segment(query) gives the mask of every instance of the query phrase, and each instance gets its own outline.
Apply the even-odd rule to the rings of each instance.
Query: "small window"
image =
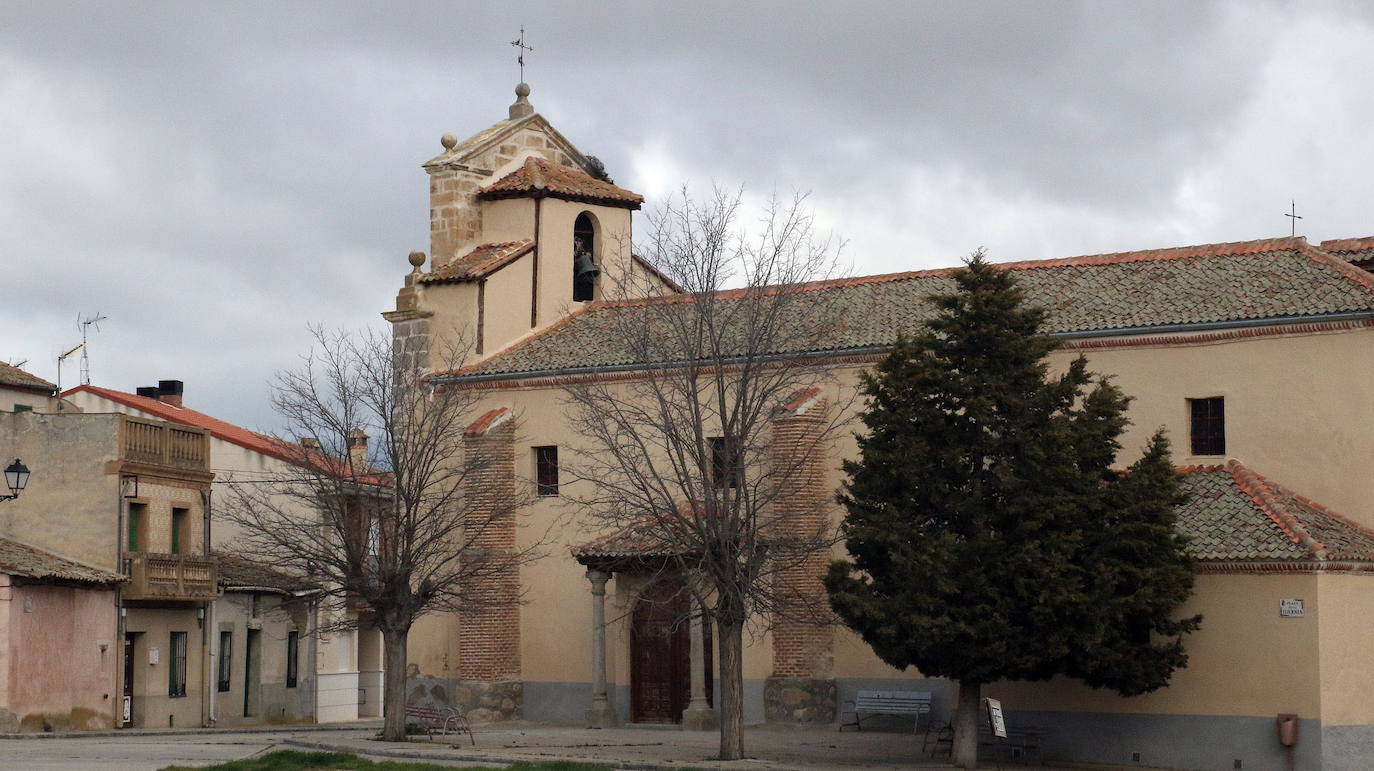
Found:
[[[170,551],[171,554],[182,554],[183,542],[185,535],[188,516],[188,509],[182,508],[172,508]]]
[[[1220,456],[1226,454],[1224,410],[1224,397],[1209,398],[1188,400],[1190,409],[1191,452],[1193,456]]]
[[[559,479],[558,450],[557,446],[541,446],[534,448],[536,467],[536,487],[538,496],[559,496]]]
[[[220,631],[219,648],[217,690],[222,693],[230,690],[232,671],[232,631]]]
[[[286,664],[287,669],[286,674],[286,688],[297,688],[298,672],[298,651],[299,633],[293,630],[288,632],[287,639]]]
[[[737,440],[733,437],[710,437],[712,471],[712,484],[718,488],[734,488],[738,487],[742,477],[740,450]]]
[[[186,696],[187,669],[187,632],[170,632],[170,639],[169,666],[168,670],[169,684],[168,691],[169,697],[177,698]]]
[[[128,513],[127,552],[140,552],[140,533],[143,528],[143,524],[146,518],[146,504],[130,502],[128,506]]]

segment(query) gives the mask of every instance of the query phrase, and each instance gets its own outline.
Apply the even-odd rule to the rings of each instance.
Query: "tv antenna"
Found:
[[[59,354],[57,358],[57,389],[60,394],[62,389],[61,384],[62,380],[61,376],[62,368],[62,363],[71,355],[84,347],[84,343],[80,343]]]
[[[97,312],[84,317],[78,316],[78,326],[81,332],[82,340],[80,347],[82,351],[81,360],[81,384],[86,385],[90,384],[90,373],[87,340],[89,330],[93,325],[98,333],[99,329],[99,322],[109,318]]]

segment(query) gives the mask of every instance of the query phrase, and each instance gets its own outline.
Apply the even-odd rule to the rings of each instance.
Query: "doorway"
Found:
[[[648,587],[640,596],[632,612],[630,633],[631,671],[631,721],[638,723],[679,724],[690,699],[690,595],[670,582],[662,581]],[[713,679],[711,626],[703,624],[707,701],[711,702]]]
[[[133,727],[133,714],[135,689],[134,684],[135,670],[135,650],[138,633],[126,633],[124,640],[121,717],[121,722],[126,727]]]
[[[256,712],[259,687],[259,675],[261,655],[260,646],[260,639],[261,631],[256,629],[248,629],[246,635],[246,645],[244,665],[244,692],[243,715],[247,717],[255,716]]]

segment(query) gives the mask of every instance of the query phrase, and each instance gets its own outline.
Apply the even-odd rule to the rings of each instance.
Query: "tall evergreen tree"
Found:
[[[1157,434],[1129,474],[1112,470],[1129,398],[1107,379],[1091,374],[1081,356],[1059,376],[1049,377],[1047,359],[1057,342],[1041,333],[1044,312],[1027,305],[1012,273],[987,263],[979,251],[954,276],[956,292],[932,298],[938,312],[916,338],[899,338],[891,353],[863,382],[869,405],[857,460],[844,463],[848,478],[840,497],[848,512],[842,528],[851,561],[836,561],[825,579],[834,610],[889,664],[959,681],[953,760],[966,768],[976,765],[976,722],[982,684],[1004,679],[1041,679],[1064,673],[1129,695],[1159,688],[1187,660],[1179,638],[1197,627],[1198,619],[1175,621],[1170,614],[1191,592],[1191,572],[1172,518],[1181,493],[1163,435]],[[1152,644],[1151,634],[1170,638],[1165,644]]]

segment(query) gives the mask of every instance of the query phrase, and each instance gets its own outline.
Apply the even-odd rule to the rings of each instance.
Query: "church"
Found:
[[[1191,662],[1161,691],[1128,699],[1065,679],[989,684],[983,694],[1001,700],[1009,723],[1045,727],[1045,759],[1190,768],[1362,768],[1374,749],[1374,478],[1363,468],[1374,448],[1374,284],[1374,237],[1321,242],[1289,237],[1009,263],[1031,301],[1048,309],[1047,332],[1063,341],[1055,365],[1081,355],[1133,397],[1120,465],[1128,464],[1157,426],[1167,428],[1191,498],[1179,514],[1198,573],[1194,595],[1182,612],[1203,615],[1203,628],[1186,640]],[[572,383],[641,376],[652,362],[636,360],[613,334],[610,313],[636,313],[635,305],[606,296],[626,276],[667,295],[678,287],[630,248],[642,196],[618,186],[534,108],[522,83],[505,118],[462,141],[445,133],[440,154],[422,165],[430,180],[430,255],[416,252],[388,319],[397,350],[429,359],[438,382],[481,392],[481,408],[464,439],[500,459],[478,493],[501,496],[530,485],[533,503],[499,537],[519,545],[553,529],[556,543],[536,562],[487,579],[500,602],[420,620],[410,635],[408,686],[410,702],[452,705],[476,721],[518,719],[604,726],[649,723],[710,726],[714,667],[709,623],[671,624],[652,565],[654,545],[580,523],[558,472],[580,442],[564,408],[564,390]],[[860,689],[930,691],[937,718],[954,709],[953,684],[884,665],[853,632],[777,619],[744,650],[746,721],[836,726]],[[925,298],[950,286],[947,269],[845,278],[808,287],[852,311],[827,344],[838,384],[877,361],[899,331],[916,329],[932,312]],[[856,454],[852,438],[841,438],[792,498],[839,521],[840,461]],[[817,393],[780,405],[773,418],[778,438],[802,429],[816,412],[845,402],[837,394]],[[471,354],[456,370],[438,356],[460,332]],[[1279,716],[1296,716],[1299,731],[1279,739]],[[801,583],[823,594],[818,574]]]

